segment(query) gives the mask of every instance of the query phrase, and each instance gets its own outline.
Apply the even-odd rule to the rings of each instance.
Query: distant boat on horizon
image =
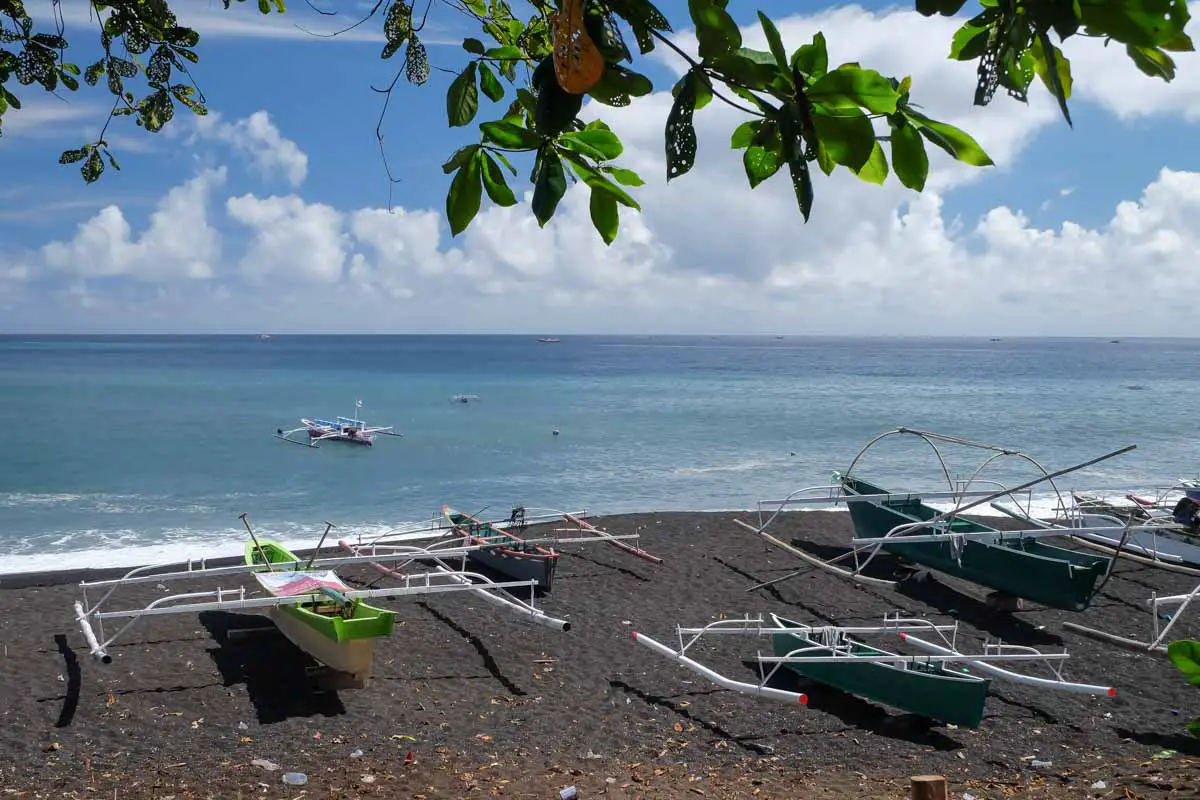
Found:
[[[536,340],[540,343],[557,343],[561,342],[561,338],[551,337],[544,337]]]

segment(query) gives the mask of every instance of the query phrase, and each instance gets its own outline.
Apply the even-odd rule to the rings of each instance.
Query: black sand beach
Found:
[[[593,520],[614,533],[643,532],[642,545],[666,562],[651,564],[603,544],[566,547],[553,592],[538,602],[547,612],[572,622],[569,633],[533,626],[465,594],[381,602],[401,612],[395,634],[376,645],[376,676],[366,689],[319,693],[305,675],[308,659],[278,633],[229,638],[228,630],[268,623],[252,614],[173,615],[144,620],[114,647],[109,666],[93,661],[71,616],[79,574],[0,582],[0,786],[5,796],[188,797],[354,797],[557,797],[560,788],[575,784],[579,796],[706,797],[903,797],[911,774],[947,775],[954,796],[1189,797],[1200,791],[1200,742],[1184,733],[1185,722],[1200,715],[1200,695],[1163,656],[1132,653],[1062,628],[1068,620],[1145,639],[1152,623],[1145,601],[1152,595],[1188,592],[1198,580],[1123,561],[1091,608],[1081,615],[1038,608],[1009,613],[988,610],[979,589],[938,575],[916,574],[895,590],[858,586],[816,569],[772,588],[746,592],[748,587],[803,566],[731,522],[736,514],[634,514]],[[986,638],[1071,653],[1066,672],[1071,680],[1116,686],[1116,698],[1068,694],[993,680],[984,723],[976,730],[937,726],[832,689],[790,678],[777,683],[809,694],[807,709],[724,691],[630,640],[634,630],[671,644],[675,624],[700,626],[719,617],[772,612],[809,624],[880,624],[885,611],[960,623],[959,648],[979,649]],[[809,512],[781,515],[771,532],[825,558],[844,550],[852,529],[845,513]],[[694,650],[730,678],[756,680],[752,659],[770,640],[727,637]],[[115,608],[131,607],[167,593],[152,583],[121,592]],[[378,574],[366,568],[340,571],[350,583],[381,585]],[[1200,637],[1200,612],[1177,625],[1178,637]],[[306,772],[307,785],[293,788],[280,781],[284,771]]]

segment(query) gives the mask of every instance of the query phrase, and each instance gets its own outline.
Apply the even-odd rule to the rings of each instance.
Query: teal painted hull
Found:
[[[895,542],[884,545],[883,550],[917,563],[1009,595],[1063,610],[1082,611],[1088,608],[1098,585],[1109,569],[1111,558],[1083,553],[1046,544],[1035,538],[996,540],[964,539],[958,548],[951,541],[905,544],[899,535]],[[910,494],[893,501],[847,503],[857,535],[861,538],[881,538],[897,525],[931,519],[940,513]],[[861,480],[839,474],[838,478],[847,494],[888,494],[887,490]],[[950,526],[951,531],[979,532],[1000,532],[986,525],[963,519],[955,519]],[[930,534],[934,528],[918,529],[914,534]]]
[[[799,675],[857,696],[939,722],[973,728],[981,724],[990,681],[967,673],[952,671],[937,663],[915,663],[896,665],[879,662],[856,662],[852,655],[836,662],[798,663],[785,665]],[[783,657],[803,648],[807,650],[803,655],[832,655],[829,644],[801,632],[772,635],[773,654]],[[887,653],[847,639],[840,644],[849,644],[854,655],[883,655]],[[773,623],[781,628],[796,627],[796,623],[772,615]]]

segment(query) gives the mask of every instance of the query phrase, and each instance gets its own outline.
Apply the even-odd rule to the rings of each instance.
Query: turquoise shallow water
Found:
[[[506,516],[512,504],[603,512],[751,508],[759,498],[778,497],[800,486],[824,484],[870,437],[901,424],[1028,450],[1053,470],[1131,443],[1139,449],[1071,476],[1062,487],[1112,490],[1155,487],[1198,472],[1189,420],[1195,418],[1200,342],[1189,340],[848,339],[744,337],[566,337],[558,344],[540,344],[531,336],[460,336],[92,337],[0,336],[0,404],[9,420],[0,458],[0,570],[139,561],[152,551],[175,557],[238,548],[243,532],[237,515],[245,511],[258,528],[289,541],[312,541],[329,519],[346,535],[428,518],[445,503],[486,516]],[[395,425],[405,436],[360,449],[329,443],[314,451],[272,439],[274,429],[297,427],[301,416],[351,415],[357,398],[369,424]],[[891,488],[933,488],[940,473],[927,448],[907,437],[874,447],[858,472]],[[986,474],[1012,483],[1035,476],[1031,469],[1005,460]],[[980,459],[973,453],[950,466],[960,474]],[[455,394],[478,395],[479,402],[451,403]]]

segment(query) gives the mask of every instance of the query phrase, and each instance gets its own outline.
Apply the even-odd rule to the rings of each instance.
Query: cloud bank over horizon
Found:
[[[1164,165],[1139,194],[1115,205],[1104,224],[1039,227],[1030,220],[1041,196],[1024,208],[997,205],[971,219],[952,211],[954,192],[1006,175],[1049,127],[1064,124],[1050,97],[1038,86],[1027,107],[1005,99],[983,109],[969,107],[975,72],[945,60],[945,47],[960,20],[847,7],[778,21],[785,42],[805,41],[819,28],[829,36],[831,64],[855,58],[882,71],[914,77],[914,97],[932,114],[970,131],[999,166],[985,169],[964,167],[930,147],[931,174],[924,194],[908,191],[891,176],[883,188],[861,182],[844,170],[817,176],[814,216],[804,225],[787,180],[779,176],[750,191],[737,153],[727,146],[739,112],[715,101],[696,115],[699,150],[694,171],[666,185],[662,132],[672,96],[663,90],[624,109],[585,106],[585,115],[601,115],[627,145],[619,163],[640,172],[647,185],[634,191],[645,212],[621,211],[621,234],[610,248],[592,230],[585,187],[570,188],[551,224],[540,230],[526,202],[506,209],[487,204],[465,234],[450,240],[441,207],[336,207],[311,188],[310,174],[321,153],[306,153],[266,108],[237,119],[214,113],[204,120],[180,121],[171,143],[197,162],[192,176],[158,196],[145,223],[120,203],[108,205],[54,239],[18,248],[0,241],[0,331],[193,332],[510,332],[1200,336],[1192,299],[1200,285],[1194,254],[1200,250],[1200,172]],[[1087,40],[1069,51],[1077,71],[1075,103],[1091,103],[1122,120],[1163,116],[1200,120],[1200,75],[1189,62],[1170,86],[1149,79]],[[232,191],[230,176],[235,170],[289,188],[285,194]],[[765,47],[758,29],[746,29],[746,46]],[[1060,187],[1063,199],[1087,187]]]

